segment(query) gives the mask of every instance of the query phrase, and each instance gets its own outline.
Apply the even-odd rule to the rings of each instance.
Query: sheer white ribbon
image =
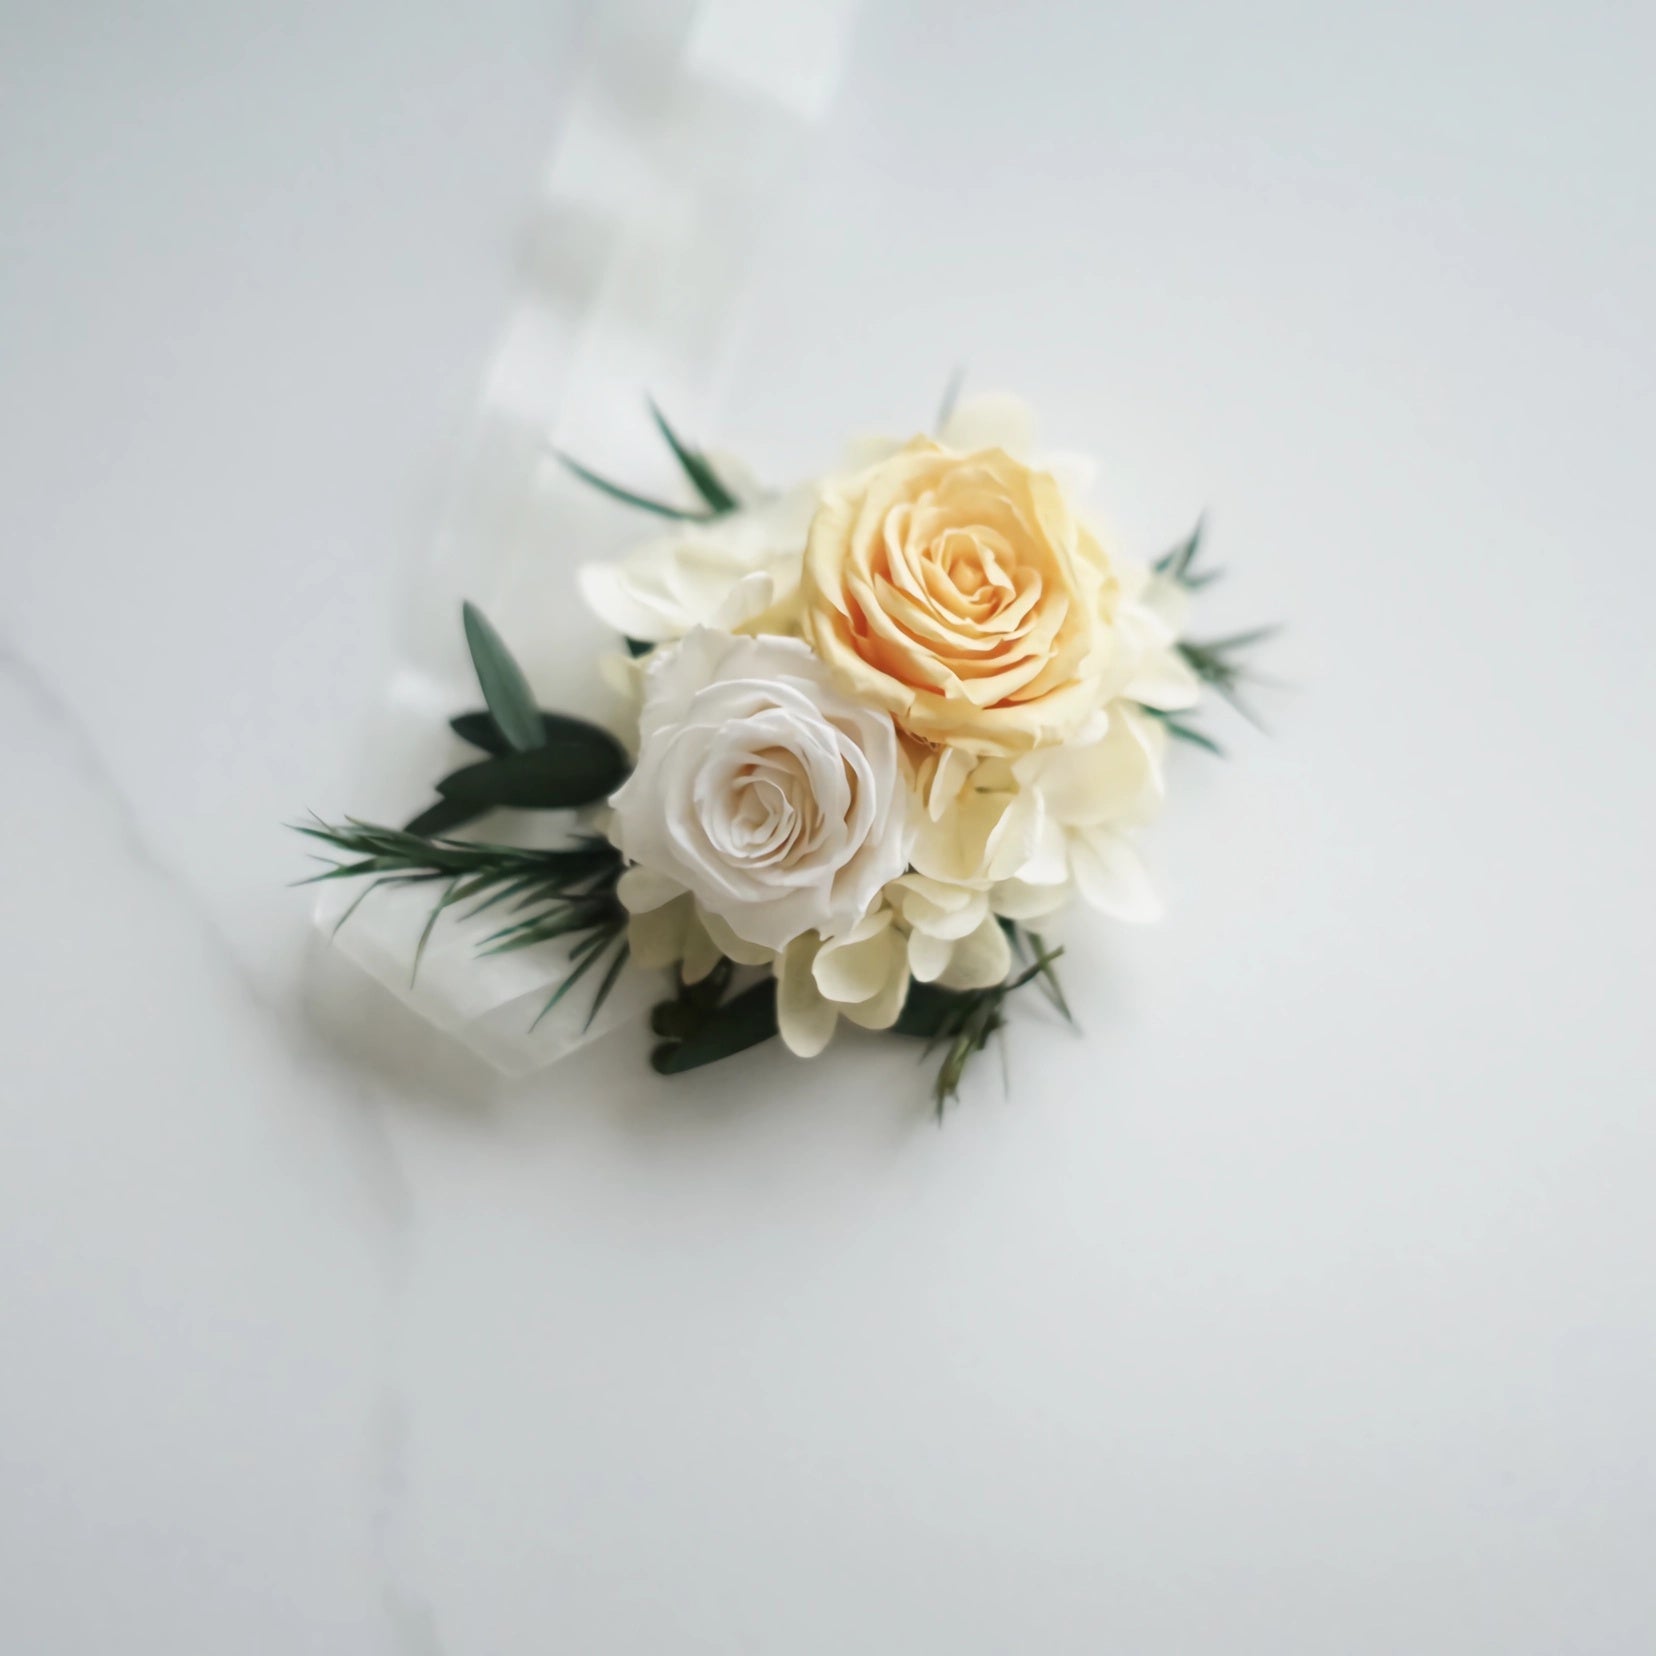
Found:
[[[595,27],[590,56],[549,165],[522,293],[485,380],[478,420],[429,564],[417,581],[405,652],[363,762],[363,793],[406,817],[429,801],[431,781],[464,758],[445,731],[448,716],[478,703],[457,620],[462,598],[478,601],[504,633],[546,706],[602,715],[605,703],[595,658],[610,642],[580,610],[573,577],[577,562],[614,541],[614,510],[557,464],[553,447],[573,453],[607,476],[648,480],[660,476],[659,444],[642,416],[646,390],[687,420],[707,416],[742,282],[767,214],[834,93],[852,31],[857,0],[637,0],[610,2]],[[537,1025],[536,1016],[567,968],[567,952],[557,943],[502,956],[478,956],[478,942],[500,921],[444,915],[429,940],[417,978],[410,969],[434,887],[376,891],[337,934],[336,946],[420,1014],[508,1073],[545,1065],[639,1013],[661,990],[654,974],[626,973],[590,1027],[581,986]],[[356,892],[340,881],[322,887],[316,923],[330,930]],[[528,829],[555,840],[559,830],[536,818]]]

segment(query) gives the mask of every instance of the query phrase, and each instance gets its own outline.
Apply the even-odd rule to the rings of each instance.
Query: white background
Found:
[[[460,1065],[366,1065],[315,1016],[291,815],[352,809],[352,767],[457,455],[589,19],[546,3],[0,6],[0,1456],[0,1643],[9,1653],[1046,1652],[1638,1653],[1656,1619],[1656,1239],[1649,1004],[1656,206],[1650,27],[1634,7],[872,4],[839,93],[762,247],[718,388],[725,438],[782,476],[858,426],[922,426],[952,363],[1033,397],[1055,442],[1103,457],[1102,504],[1133,550],[1159,551],[1205,506],[1227,581],[1210,625],[1284,618],[1264,738],[1227,724],[1228,764],[1185,755],[1151,853],[1171,908],[1159,929],[1075,931],[1067,970],[1084,1040],[1024,1010],[1004,1092],[990,1062],[939,1131],[908,1048],[864,1039],[809,1069],[774,1051],[666,1084],[625,1034],[503,1095]]]

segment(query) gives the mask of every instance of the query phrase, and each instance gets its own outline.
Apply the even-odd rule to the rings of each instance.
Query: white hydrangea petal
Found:
[[[889,909],[864,918],[847,936],[825,942],[815,956],[812,972],[818,989],[827,999],[847,1006],[868,1000],[880,992],[903,955]]]
[[[1064,882],[1068,876],[1068,839],[1064,828],[1049,814],[1043,818],[1040,832],[1029,856],[1012,877],[1033,886],[1050,886]]]
[[[711,618],[713,626],[732,630],[770,607],[775,597],[775,581],[769,572],[760,570],[748,573],[735,582],[714,609]]]
[[[910,982],[901,937],[893,931],[887,934],[890,965],[880,990],[868,1000],[842,1009],[844,1017],[865,1030],[882,1030],[890,1028],[897,1020],[906,1001]]]
[[[659,969],[673,966],[683,956],[686,938],[692,916],[692,901],[686,893],[671,902],[631,914],[628,923],[628,942],[632,964],[645,969]]]
[[[1173,712],[1195,707],[1201,699],[1201,681],[1176,649],[1169,647],[1149,651],[1140,659],[1123,690],[1126,698],[1163,711]]]
[[[928,983],[936,980],[949,966],[955,947],[954,940],[941,938],[935,934],[916,930],[910,933],[908,944],[908,964],[911,975],[918,981]]]
[[[698,921],[722,954],[738,965],[756,967],[769,966],[776,958],[775,950],[751,943],[737,935],[721,917],[709,911],[698,909]]]
[[[681,628],[676,628],[670,612],[660,603],[648,600],[618,564],[592,562],[581,565],[576,572],[577,588],[588,607],[605,624],[625,636],[658,643],[673,638]]]
[[[1071,841],[1071,863],[1076,885],[1082,897],[1097,910],[1119,920],[1145,924],[1159,918],[1163,910],[1138,853],[1124,835],[1105,827],[1079,830]]]
[[[1190,591],[1181,583],[1166,575],[1151,573],[1136,594],[1136,604],[1155,617],[1170,638],[1175,639],[1183,635],[1188,619],[1190,604]]]
[[[679,968],[685,983],[698,983],[707,977],[719,963],[721,951],[693,908],[686,925],[684,954]]]
[[[1032,411],[1024,400],[1009,393],[973,393],[961,397],[938,433],[939,440],[947,447],[962,452],[998,447],[1016,459],[1028,460],[1034,445],[1034,420]]]
[[[974,932],[954,945],[948,967],[939,980],[944,987],[959,990],[985,988],[1003,982],[1012,965],[1010,944],[1005,932],[995,919],[989,917],[984,920]]]
[[[935,822],[954,806],[977,761],[974,756],[959,748],[945,747],[938,754],[926,787],[925,805],[928,816]]]
[[[617,895],[630,914],[636,915],[670,904],[684,893],[685,888],[669,876],[639,865],[634,865],[623,872],[617,884]]]
[[[1067,878],[1062,884],[1037,886],[1015,879],[997,883],[990,895],[990,906],[993,913],[1009,919],[1023,921],[1046,919],[1068,904],[1074,891],[1073,882]]]
[[[1038,791],[1025,790],[1006,802],[994,829],[986,839],[981,867],[972,872],[991,881],[1015,877],[1036,853],[1047,827],[1047,814],[1044,801]]]
[[[779,1032],[784,1043],[795,1055],[806,1058],[815,1057],[825,1049],[831,1039],[838,1020],[838,1009],[823,996],[817,987],[812,968],[820,942],[813,934],[795,939],[782,954],[777,965],[777,1008]]]
[[[941,939],[950,940],[966,935],[977,926],[986,910],[986,898],[980,889],[937,881],[918,873],[909,873],[887,888],[892,901],[902,919],[911,926]]]

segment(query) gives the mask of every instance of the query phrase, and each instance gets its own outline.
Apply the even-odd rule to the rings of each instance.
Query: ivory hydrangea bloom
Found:
[[[1164,799],[1161,760],[1166,740],[1160,726],[1120,701],[1101,714],[1071,743],[1009,759],[991,757],[980,761],[950,795],[938,784],[949,780],[941,766],[929,780],[928,803],[911,856],[914,872],[937,887],[983,892],[990,912],[1009,919],[1034,920],[1051,915],[1076,893],[1100,912],[1124,921],[1149,921],[1159,916],[1159,903],[1132,840],[1132,831],[1152,819]]]
[[[652,644],[676,641],[698,625],[733,630],[791,599],[798,586],[804,541],[818,498],[818,488],[812,483],[772,499],[752,502],[727,515],[702,522],[683,523],[642,543],[621,560],[586,563],[576,573],[582,598],[599,618],[628,638]]]
[[[634,865],[619,888],[623,900],[634,913],[662,907],[688,891],[703,914],[751,945],[776,951],[807,931],[830,937],[851,929],[868,914],[882,887],[905,868],[911,839],[909,800],[896,734],[888,715],[849,699],[799,640],[773,637],[740,638],[699,627],[651,662],[641,718],[639,755],[633,773],[612,799],[611,837]]]
[[[1073,512],[1057,480],[994,447],[961,454],[920,438],[853,479],[828,486],[809,530],[801,589],[801,629],[807,642],[856,696],[888,710],[912,738],[981,754],[1013,754],[1065,739],[1098,707],[1119,590],[1102,548]]]

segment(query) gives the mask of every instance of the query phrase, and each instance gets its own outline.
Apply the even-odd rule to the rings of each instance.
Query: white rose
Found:
[[[798,586],[806,534],[818,497],[813,483],[703,523],[685,523],[640,545],[621,561],[585,563],[577,572],[577,584],[586,603],[600,619],[627,637],[651,644],[677,640],[697,625],[733,629],[791,598]]]
[[[828,939],[852,929],[872,909],[884,885],[905,870],[912,838],[908,792],[895,730],[888,714],[860,706],[835,687],[826,670],[801,641],[771,636],[738,637],[698,627],[651,663],[641,721],[639,756],[633,774],[613,798],[612,838],[635,867],[622,879],[621,898],[634,913],[660,908],[687,891],[707,918],[749,944],[776,951],[811,930]]]

